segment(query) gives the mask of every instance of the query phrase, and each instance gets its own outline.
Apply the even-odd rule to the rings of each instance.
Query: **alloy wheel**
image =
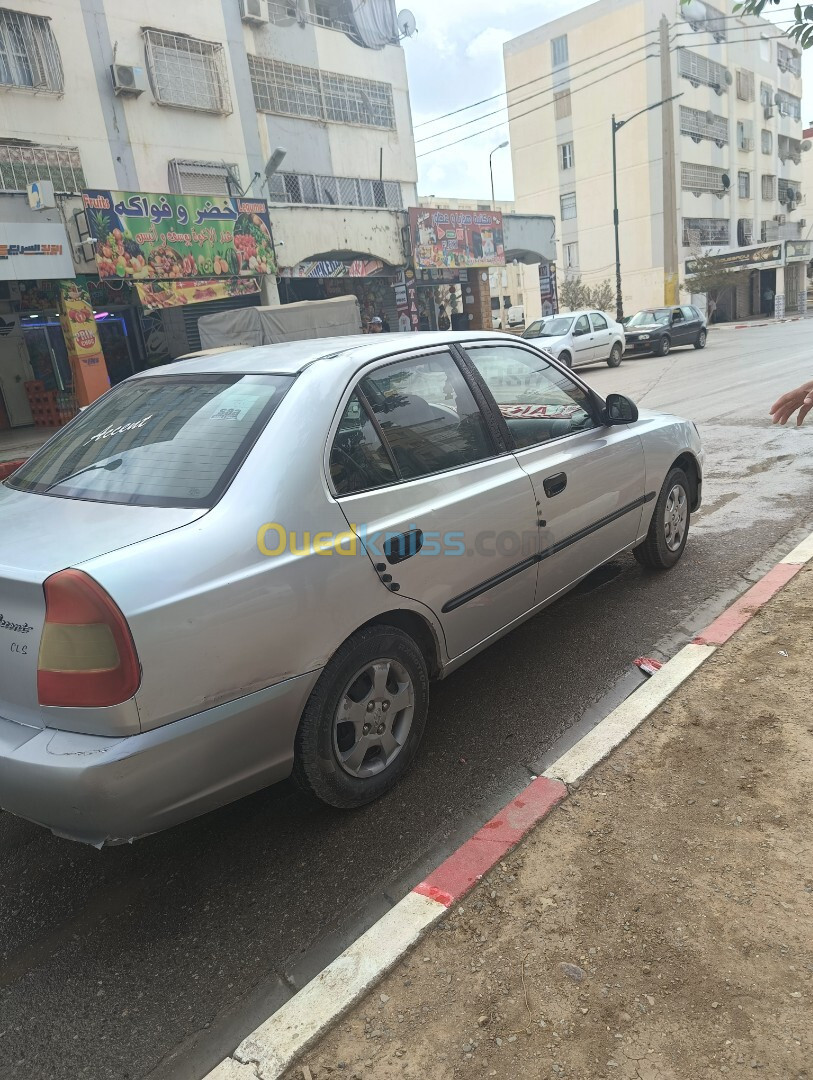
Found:
[[[377,775],[389,767],[402,751],[408,740],[415,709],[415,693],[411,677],[404,666],[392,659],[380,658],[366,664],[351,679],[339,700],[333,727],[333,745],[336,759],[346,773],[360,779]]]
[[[680,549],[686,535],[688,519],[688,499],[685,489],[679,484],[673,487],[667,498],[664,513],[664,536],[666,544],[669,550],[674,552]]]

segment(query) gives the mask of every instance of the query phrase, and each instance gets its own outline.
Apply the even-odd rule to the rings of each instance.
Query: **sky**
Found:
[[[502,50],[504,42],[564,14],[589,5],[583,0],[512,0],[501,5],[491,0],[402,0],[415,15],[418,33],[403,43],[408,68],[419,171],[419,195],[490,200],[489,153],[509,138],[505,111],[465,127],[466,122],[504,106],[504,97],[442,120],[435,118],[477,101],[497,95],[504,89]],[[493,154],[496,199],[513,198],[510,151],[508,147]],[[806,127],[813,124],[813,48],[803,58],[804,95],[802,117]],[[491,129],[482,135],[444,149],[446,143],[486,128]],[[788,18],[791,6],[783,4],[771,20],[779,22]]]

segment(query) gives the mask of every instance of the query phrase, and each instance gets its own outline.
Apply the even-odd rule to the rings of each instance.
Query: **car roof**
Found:
[[[344,363],[348,368],[354,370],[371,362],[401,353],[458,343],[498,339],[517,342],[516,336],[492,331],[441,331],[380,334],[301,340],[272,345],[241,348],[203,355],[153,368],[138,374],[135,378],[158,376],[170,374],[271,374],[296,375],[313,364],[320,362]]]

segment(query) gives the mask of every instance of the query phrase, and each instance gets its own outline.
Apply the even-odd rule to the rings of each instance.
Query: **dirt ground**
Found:
[[[457,1077],[565,1078],[576,1080],[701,1080],[707,1077],[813,1078],[813,834],[809,818],[813,791],[813,572],[805,571],[596,771],[443,921],[386,979],[286,1074],[286,1080],[450,1080]]]

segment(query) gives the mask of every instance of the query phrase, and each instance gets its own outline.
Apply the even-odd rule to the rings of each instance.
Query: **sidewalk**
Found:
[[[456,1077],[591,1080],[702,1080],[707,1077],[813,1078],[813,943],[813,709],[811,705],[813,570],[806,568],[576,789],[369,993],[285,1074],[286,1080],[451,1080]]]

